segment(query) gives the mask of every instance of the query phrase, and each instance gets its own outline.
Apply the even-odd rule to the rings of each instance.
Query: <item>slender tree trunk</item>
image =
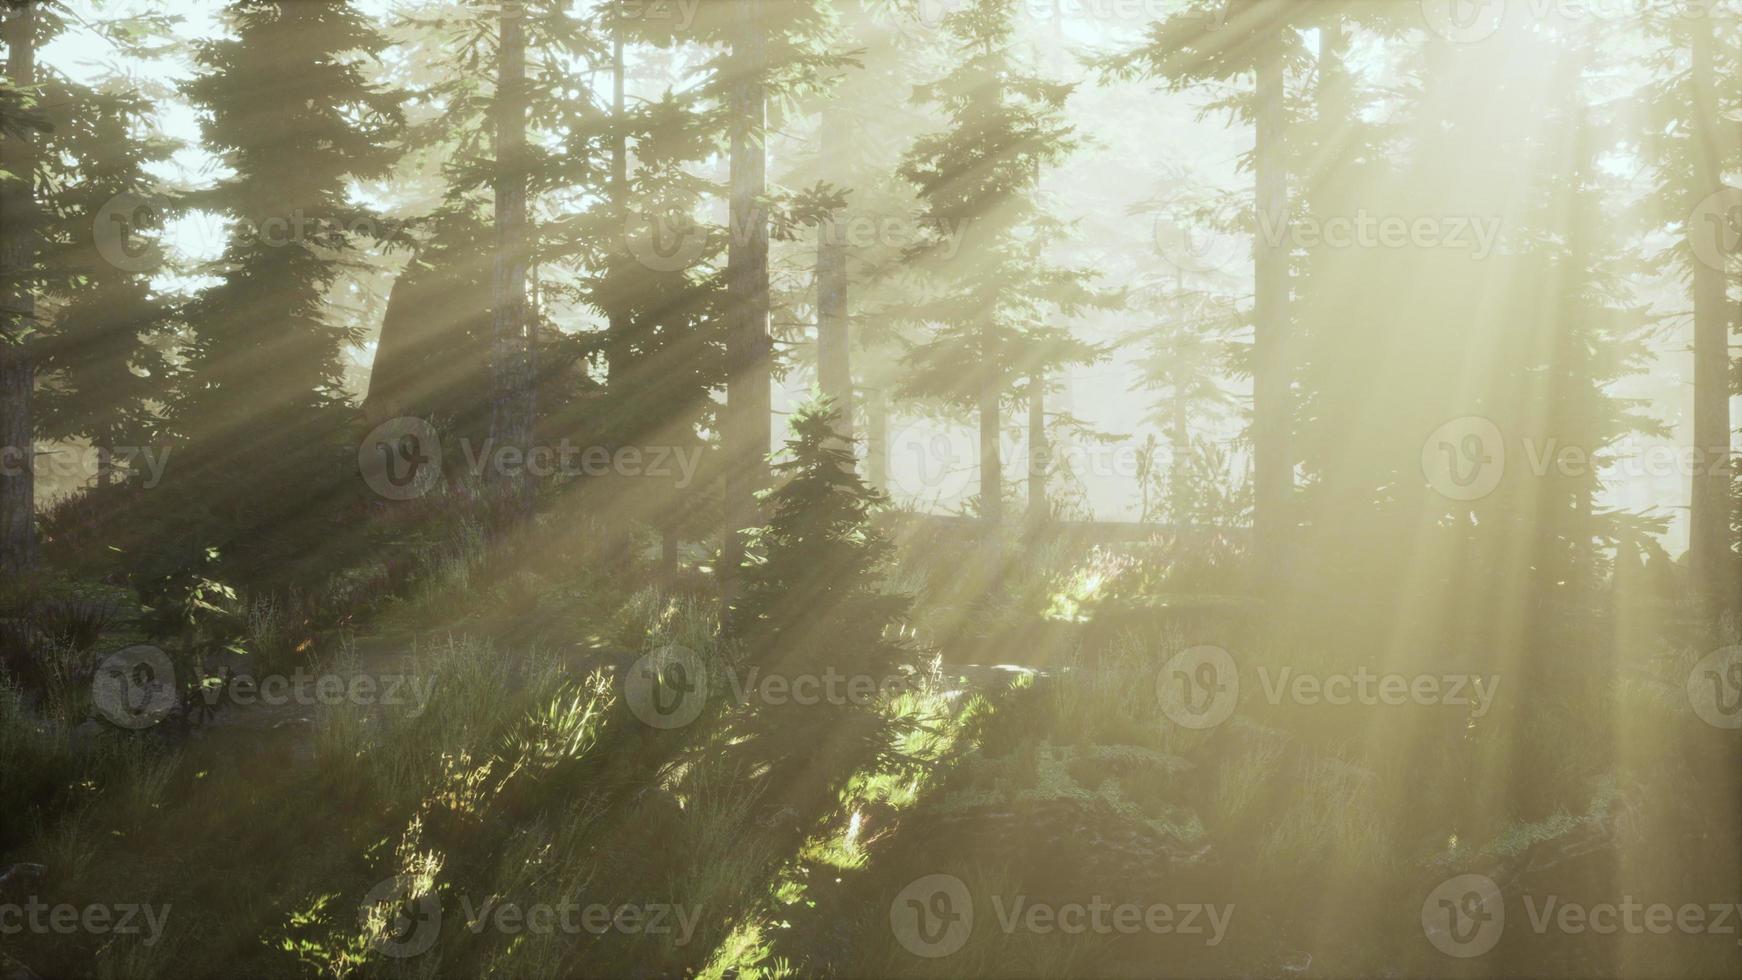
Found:
[[[34,368],[26,336],[36,316],[31,280],[36,258],[36,208],[33,183],[36,164],[35,137],[28,132],[0,137],[0,170],[15,176],[0,186],[0,457],[0,571],[12,576],[34,570],[38,556],[34,503],[34,452],[32,406]],[[35,85],[34,2],[16,6],[1,3],[10,82],[25,89]]]
[[[1049,516],[1049,503],[1047,497],[1047,477],[1050,461],[1050,454],[1045,425],[1045,376],[1037,376],[1030,379],[1028,395],[1028,427],[1027,518],[1032,525],[1044,524]]]
[[[1694,388],[1693,440],[1699,465],[1693,475],[1690,499],[1690,567],[1697,592],[1710,598],[1715,613],[1733,598],[1732,473],[1729,464],[1731,433],[1729,377],[1729,337],[1735,310],[1728,297],[1724,271],[1696,258],[1692,263]],[[1694,130],[1696,147],[1695,193],[1698,198],[1721,189],[1718,134],[1722,127],[1715,96],[1716,76],[1713,65],[1711,23],[1708,18],[1695,27],[1693,45]],[[1692,234],[1715,234],[1717,229],[1689,229]]]
[[[869,394],[867,401],[867,423],[866,458],[867,480],[871,487],[884,494],[889,492],[888,466],[889,462],[889,408],[886,394],[881,390],[875,390]]]
[[[848,306],[847,249],[839,227],[832,216],[819,226],[816,272],[818,331],[817,336],[818,380],[822,395],[832,400],[840,415],[836,429],[850,443],[854,436],[850,346],[851,340]],[[827,161],[838,145],[837,125],[826,115],[820,129],[821,154]]]
[[[628,177],[627,138],[625,130],[626,108],[626,80],[623,26],[614,19],[612,31],[612,120],[614,131],[612,143],[612,173],[611,196],[620,224],[628,222]],[[626,311],[618,306],[620,292],[614,288],[609,291],[613,298],[612,308],[608,313],[607,372],[625,367],[620,363],[627,342],[628,322]],[[605,275],[615,284],[620,279],[625,256],[613,252]]]
[[[492,288],[492,364],[494,383],[491,424],[492,452],[518,451],[522,460],[530,444],[535,407],[533,355],[527,293],[529,241],[525,149],[527,102],[525,71],[524,7],[521,0],[505,0],[500,24],[499,79],[495,111],[497,164],[494,182],[496,250]],[[522,510],[530,511],[534,487],[523,471],[503,472],[501,467],[492,467],[490,475],[512,487]]]
[[[1289,320],[1289,256],[1286,236],[1255,236],[1254,379],[1253,383],[1254,507],[1254,544],[1260,567],[1267,569],[1272,585],[1278,581],[1291,520],[1292,474],[1290,380],[1286,349]],[[1256,71],[1256,201],[1260,222],[1281,229],[1287,219],[1288,197],[1284,144],[1284,75],[1279,44],[1262,56]]]
[[[669,528],[661,528],[660,533],[661,546],[659,566],[661,575],[669,578],[676,573],[679,563],[679,548],[680,542],[677,534]]]
[[[766,187],[766,148],[763,141],[766,106],[767,39],[762,0],[738,0],[735,36],[729,61],[731,145],[729,219],[730,227],[727,278],[728,332],[727,338],[728,394],[722,435],[728,466],[725,507],[728,521],[721,573],[729,600],[744,557],[743,530],[758,523],[757,491],[767,483],[767,458],[772,450],[771,421],[772,346],[769,334],[768,221],[760,202]]]
[[[97,468],[95,476],[95,483],[98,488],[107,488],[113,485],[115,481],[112,442],[109,438],[104,437],[93,444],[97,457]]]
[[[1003,522],[1002,474],[1000,446],[1001,420],[1000,392],[995,381],[988,379],[983,385],[979,399],[978,412],[980,441],[981,509],[983,521],[989,530],[996,530]]]

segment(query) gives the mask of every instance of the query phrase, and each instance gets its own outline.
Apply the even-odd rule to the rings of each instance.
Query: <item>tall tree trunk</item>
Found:
[[[1254,545],[1259,567],[1269,569],[1270,582],[1278,582],[1291,521],[1289,513],[1292,493],[1290,378],[1286,349],[1289,320],[1289,272],[1288,235],[1255,236],[1254,379],[1253,383],[1254,509]],[[1256,144],[1255,191],[1260,227],[1282,228],[1287,219],[1288,197],[1284,144],[1284,72],[1279,42],[1262,56],[1256,71]]]
[[[851,335],[848,308],[848,287],[847,250],[841,229],[832,215],[818,227],[818,249],[816,262],[818,383],[823,396],[832,400],[840,416],[836,429],[849,444],[854,437],[854,425],[850,351]],[[820,153],[827,166],[839,149],[839,130],[832,113],[826,111],[819,133]]]
[[[1700,464],[1692,477],[1690,504],[1690,566],[1696,591],[1710,599],[1714,613],[1732,598],[1734,566],[1731,511],[1733,506],[1729,460],[1731,433],[1729,378],[1729,337],[1735,308],[1728,298],[1725,272],[1696,258],[1692,263],[1694,388],[1693,441]],[[1721,190],[1720,135],[1722,125],[1717,104],[1711,20],[1705,18],[1694,27],[1692,77],[1694,91],[1695,195],[1699,197]],[[1719,229],[1690,229],[1690,234],[1723,234]]]
[[[504,0],[500,25],[499,78],[495,112],[497,162],[494,182],[496,247],[492,288],[492,367],[494,379],[491,425],[492,452],[519,451],[521,461],[530,444],[535,407],[533,351],[529,321],[527,282],[529,265],[527,183],[525,160],[527,100],[525,73],[524,7],[521,0]],[[533,483],[519,467],[510,473],[492,466],[490,475],[510,486],[522,510],[531,510]]]
[[[1000,445],[1001,418],[1000,391],[995,380],[989,378],[984,382],[980,393],[978,411],[980,442],[980,475],[981,511],[984,522],[989,530],[996,530],[1003,522],[1002,475]]]
[[[34,505],[34,450],[31,400],[35,372],[26,337],[36,317],[32,282],[36,253],[36,208],[33,183],[36,164],[35,138],[27,129],[20,134],[0,137],[0,170],[15,176],[0,186],[0,466],[0,571],[12,576],[34,570],[38,555]],[[20,5],[0,4],[8,57],[8,76],[15,87],[28,88],[35,84],[34,3]]]
[[[883,390],[879,389],[869,393],[866,407],[867,420],[866,459],[867,481],[871,487],[884,494],[889,493],[889,409],[887,397]]]
[[[1050,454],[1045,425],[1045,375],[1038,375],[1030,379],[1028,395],[1028,429],[1027,518],[1031,524],[1040,525],[1049,517],[1049,504],[1046,491]]]
[[[97,459],[97,464],[95,478],[95,485],[101,489],[105,489],[113,485],[115,481],[115,473],[113,457],[112,439],[106,435],[93,443]]]
[[[738,0],[732,49],[728,65],[730,93],[729,243],[727,277],[728,332],[727,336],[728,392],[722,436],[728,465],[725,508],[728,521],[721,573],[729,600],[744,557],[743,529],[758,524],[755,494],[767,481],[767,459],[772,449],[771,422],[772,345],[769,334],[768,221],[759,199],[765,193],[767,164],[765,142],[767,42],[762,0]]]
[[[612,143],[612,173],[611,196],[620,227],[628,223],[628,172],[626,124],[626,81],[623,27],[619,20],[614,19],[612,29],[612,120],[614,131]],[[613,299],[612,309],[608,313],[607,372],[625,367],[620,362],[627,342],[628,324],[627,311],[618,306],[620,292],[614,288],[609,291]],[[613,251],[605,274],[615,285],[622,275],[625,257]],[[613,383],[621,379],[611,378]]]

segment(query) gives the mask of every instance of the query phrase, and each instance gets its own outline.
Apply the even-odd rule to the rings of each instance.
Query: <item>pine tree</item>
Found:
[[[1059,322],[1087,308],[1117,301],[1091,287],[1093,274],[1052,264],[1046,251],[1067,229],[1039,205],[1034,187],[1042,170],[1065,159],[1077,144],[1071,127],[1062,118],[1072,86],[1048,81],[1027,71],[1013,53],[1014,0],[978,0],[943,19],[959,51],[959,65],[939,80],[916,89],[916,100],[939,105],[948,116],[947,130],[918,139],[903,162],[902,172],[919,190],[925,239],[908,250],[907,261],[929,279],[930,293],[903,312],[906,319],[929,328],[928,336],[908,354],[904,392],[977,412],[980,436],[980,515],[990,528],[1002,524],[1004,487],[1000,449],[1003,406],[1018,381],[1068,364],[1089,362],[1100,354],[1096,348],[1073,338]],[[951,257],[958,234],[963,248]]]
[[[496,166],[493,184],[495,250],[493,258],[491,358],[493,385],[490,436],[493,450],[523,456],[531,444],[535,412],[533,321],[528,309],[527,284],[531,254],[528,225],[526,46],[525,8],[521,0],[504,0],[501,6],[497,52],[498,79],[493,108]],[[521,471],[498,467],[489,471],[518,502],[523,513],[530,513],[534,488]]]
[[[1647,9],[1642,27],[1655,44],[1644,66],[1650,74],[1638,97],[1641,138],[1657,177],[1658,189],[1648,209],[1651,221],[1679,229],[1682,241],[1651,264],[1656,271],[1686,277],[1690,299],[1694,372],[1693,446],[1697,469],[1691,480],[1688,559],[1694,587],[1715,615],[1737,601],[1739,588],[1733,466],[1731,462],[1732,423],[1729,406],[1735,368],[1730,345],[1737,321],[1737,305],[1728,286],[1742,230],[1735,217],[1742,192],[1724,184],[1723,175],[1742,164],[1742,141],[1727,120],[1742,106],[1742,50],[1733,31],[1719,31],[1720,11],[1673,7]]]
[[[851,468],[852,450],[841,446],[835,410],[825,402],[795,412],[783,459],[773,467],[779,484],[763,498],[769,521],[752,535],[742,585],[730,618],[734,635],[748,655],[744,666],[769,676],[822,678],[832,674],[900,685],[911,679],[911,654],[888,633],[906,615],[907,599],[885,592],[880,584],[893,548],[872,525],[872,513],[885,499],[867,486]],[[854,697],[846,704],[794,702],[760,705],[741,722],[747,738],[741,749],[753,768],[768,765],[775,798],[801,796],[808,801],[829,800],[851,774],[893,756],[896,731],[874,699]]]
[[[130,91],[130,81],[116,78],[98,90],[69,82],[58,85],[55,101],[75,107],[47,144],[52,159],[72,161],[70,170],[55,181],[60,190],[48,203],[56,216],[48,231],[43,263],[54,273],[55,306],[41,358],[40,430],[51,439],[86,438],[98,454],[97,484],[105,487],[115,479],[114,450],[118,447],[151,447],[159,441],[160,407],[169,397],[172,368],[165,352],[178,315],[173,303],[151,287],[150,245],[137,242],[134,223],[163,219],[165,204],[145,166],[168,157],[174,143],[149,134],[150,103]]]
[[[182,496],[206,505],[193,526],[175,535],[182,547],[214,546],[230,556],[229,536],[239,534],[291,535],[303,522],[318,520],[355,466],[355,448],[345,436],[350,414],[340,359],[358,336],[357,325],[335,322],[326,301],[346,259],[359,247],[359,209],[346,198],[349,181],[383,174],[396,158],[394,142],[402,123],[398,96],[369,83],[362,61],[382,52],[386,40],[351,4],[266,0],[236,0],[226,8],[230,36],[199,44],[196,60],[203,72],[184,89],[202,113],[203,138],[234,172],[212,189],[189,197],[189,205],[223,213],[236,224],[215,273],[220,281],[190,303],[186,372],[171,409],[175,430],[191,444],[176,478],[184,480]],[[269,563],[284,557],[256,547],[250,557]]]

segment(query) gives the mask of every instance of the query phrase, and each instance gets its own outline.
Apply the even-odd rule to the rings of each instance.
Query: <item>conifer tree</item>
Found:
[[[907,356],[903,390],[911,397],[929,398],[975,412],[979,420],[980,515],[990,528],[1002,524],[1004,487],[1001,456],[1002,412],[1018,381],[1067,364],[1093,361],[1099,351],[1073,337],[1059,321],[1112,299],[1091,287],[1092,274],[1052,264],[1046,249],[1066,232],[1036,201],[1035,185],[1042,170],[1065,159],[1076,146],[1074,131],[1062,118],[1072,86],[1043,79],[1022,66],[1014,51],[1015,0],[978,0],[943,18],[960,60],[943,78],[915,90],[918,101],[937,104],[948,117],[947,129],[918,139],[902,163],[902,174],[916,185],[922,204],[923,240],[908,250],[907,261],[930,281],[929,293],[902,312],[906,319],[929,328],[926,336]]]
[[[731,618],[733,632],[747,653],[747,667],[786,678],[866,677],[892,690],[911,680],[911,654],[888,633],[905,615],[907,600],[882,589],[882,578],[893,548],[872,525],[872,512],[885,498],[865,485],[851,467],[851,449],[840,446],[834,408],[825,402],[796,411],[783,458],[773,467],[779,484],[764,497],[769,522],[751,535],[744,579]],[[895,732],[874,697],[854,697],[845,702],[760,704],[741,724],[747,737],[742,750],[754,766],[767,765],[776,796],[799,794],[809,801],[827,800],[851,774],[892,756]]]
[[[153,448],[159,437],[160,411],[170,394],[171,364],[166,354],[177,313],[173,303],[151,286],[156,246],[142,239],[148,230],[135,225],[165,218],[163,198],[146,166],[169,156],[174,144],[150,133],[150,103],[129,90],[129,80],[115,79],[99,89],[64,82],[58,86],[56,100],[74,108],[46,144],[55,159],[72,162],[48,204],[55,216],[47,231],[44,262],[53,275],[54,311],[40,362],[40,430],[51,439],[87,438],[97,454],[97,484],[104,487],[115,480],[115,447]]]
[[[184,546],[214,545],[229,556],[228,536],[247,532],[285,534],[317,513],[320,494],[337,492],[343,473],[354,473],[355,446],[347,446],[348,398],[342,384],[342,357],[359,333],[358,324],[335,322],[326,301],[345,261],[356,253],[371,226],[380,231],[386,224],[347,198],[349,181],[381,175],[394,161],[401,118],[398,95],[371,84],[363,62],[382,52],[387,41],[352,4],[265,0],[235,0],[226,7],[226,36],[199,44],[196,59],[201,72],[184,90],[202,114],[202,137],[233,173],[215,187],[189,197],[190,206],[220,212],[232,222],[230,239],[213,273],[220,279],[188,305],[187,367],[172,407],[173,426],[191,445],[177,476],[207,507],[197,522],[212,527],[176,535]]]
[[[1734,423],[1729,414],[1736,361],[1731,352],[1738,308],[1730,287],[1737,252],[1742,251],[1742,224],[1737,218],[1742,191],[1724,183],[1724,175],[1742,165],[1742,143],[1731,120],[1742,104],[1742,46],[1722,9],[1672,6],[1645,8],[1642,28],[1656,43],[1645,60],[1647,79],[1638,96],[1641,140],[1657,178],[1657,189],[1647,209],[1651,223],[1679,230],[1680,241],[1649,264],[1657,272],[1677,275],[1687,281],[1694,367],[1693,458],[1689,515],[1689,564],[1694,586],[1716,614],[1739,600],[1734,471],[1730,448]]]

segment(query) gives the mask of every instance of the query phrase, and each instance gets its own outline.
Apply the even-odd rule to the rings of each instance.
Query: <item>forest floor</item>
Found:
[[[960,562],[904,563],[900,582],[918,597],[914,626],[942,654],[927,683],[891,709],[924,722],[908,745],[912,767],[856,774],[836,802],[808,814],[760,797],[709,742],[672,744],[622,709],[621,673],[645,650],[669,643],[720,656],[712,599],[687,584],[625,586],[620,575],[475,573],[315,635],[261,672],[316,677],[300,702],[223,705],[201,724],[137,731],[57,723],[10,697],[0,732],[0,801],[54,799],[50,814],[8,826],[0,862],[42,866],[27,892],[59,905],[140,904],[163,911],[161,934],[0,935],[1,961],[43,977],[832,976],[1611,976],[1651,959],[1665,976],[1737,976],[1742,958],[1732,936],[1548,936],[1514,925],[1491,953],[1448,956],[1422,921],[1439,884],[1478,873],[1514,896],[1550,894],[1591,904],[1613,893],[1738,901],[1742,875],[1710,842],[1733,830],[1734,775],[1713,775],[1733,747],[1687,715],[1677,689],[1699,647],[1670,644],[1633,665],[1630,684],[1473,719],[1468,708],[1379,711],[1242,697],[1232,715],[1202,729],[1177,724],[1157,696],[1169,663],[1207,634],[1240,653],[1243,668],[1330,672],[1362,661],[1357,650],[1314,651],[1264,635],[1251,606],[1211,597],[1094,607],[1095,556],[1061,550],[985,601],[982,576]],[[578,896],[589,904],[685,917],[685,931],[624,927],[538,931],[478,909],[539,909]],[[1496,745],[1545,760],[1530,803],[1495,807],[1488,762]],[[1612,744],[1586,736],[1597,713],[1634,718],[1640,744]]]

